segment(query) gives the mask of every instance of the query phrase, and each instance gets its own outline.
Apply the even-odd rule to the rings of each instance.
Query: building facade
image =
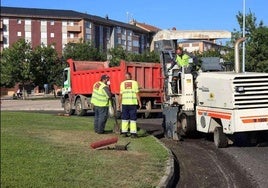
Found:
[[[221,50],[223,46],[218,44],[214,41],[202,40],[185,40],[185,41],[178,42],[179,46],[183,47],[184,50],[188,52],[199,52],[201,53],[207,51],[217,51]]]
[[[90,41],[97,48],[105,52],[109,49],[121,46],[128,52],[137,53],[141,53],[145,51],[149,45],[151,36],[148,31],[131,24],[116,21],[108,18],[108,15],[104,18],[87,14],[69,10],[40,9],[30,8],[6,7],[1,7],[0,39],[0,43],[1,51],[5,48],[9,47],[21,38],[23,38],[34,47],[41,45],[52,45],[61,56],[65,45],[69,43],[75,43],[83,41]]]

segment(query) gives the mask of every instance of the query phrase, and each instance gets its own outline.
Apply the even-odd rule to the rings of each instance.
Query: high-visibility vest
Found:
[[[140,92],[139,91],[138,84],[139,83],[133,80],[124,80],[120,85],[120,93],[122,96],[122,105],[137,105],[138,103],[136,93]]]
[[[109,106],[110,102],[109,103],[109,98],[104,89],[103,88],[107,86],[102,82],[100,81],[98,82],[96,82],[93,87],[93,91],[91,101],[92,104],[94,104],[94,106],[104,107]]]
[[[187,67],[189,64],[189,58],[190,58],[187,54],[183,54],[182,57],[178,55],[176,55],[176,61],[179,67]]]

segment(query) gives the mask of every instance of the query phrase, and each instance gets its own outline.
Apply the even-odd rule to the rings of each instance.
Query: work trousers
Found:
[[[122,122],[121,126],[122,125],[121,129],[123,134],[128,132],[129,127],[130,129],[130,133],[132,134],[136,134],[137,132],[137,127],[136,123],[137,117],[137,105],[122,105]]]
[[[109,107],[102,107],[94,106],[94,114],[95,112],[94,119],[94,128],[95,132],[100,134],[104,133],[105,127],[108,117],[108,111]]]

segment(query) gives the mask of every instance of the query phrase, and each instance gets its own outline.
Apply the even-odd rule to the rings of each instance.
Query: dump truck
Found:
[[[152,113],[161,112],[161,105],[163,101],[162,97],[163,95],[163,79],[161,78],[162,72],[160,63],[146,62],[127,62],[123,60],[120,61],[119,66],[113,67],[109,67],[109,62],[89,61],[76,61],[72,59],[68,59],[67,62],[69,66],[64,69],[63,75],[64,79],[61,102],[65,112],[70,115],[75,114],[79,116],[82,116],[86,114],[88,110],[92,110],[91,97],[94,83],[100,80],[102,74],[106,74],[110,76],[110,89],[113,94],[114,106],[109,111],[111,116],[114,114],[118,103],[118,98],[120,90],[120,83],[125,80],[125,76],[126,72],[130,72],[132,74],[132,78],[136,80],[139,84],[140,90],[140,95],[143,107],[137,112],[143,114],[145,118],[149,117]]]
[[[162,51],[161,56],[161,62],[163,73],[163,77],[165,77],[164,86],[164,98],[163,107],[165,136],[178,141],[178,134],[187,136],[194,132],[211,133],[213,134],[215,146],[219,148],[226,147],[234,141],[234,136],[238,133],[245,133],[249,135],[257,135],[255,134],[249,134],[268,130],[268,73],[248,72],[242,72],[240,67],[239,56],[239,44],[246,39],[242,38],[236,41],[235,46],[235,71],[208,70],[202,71],[191,70],[192,66],[181,68],[174,66],[169,72],[170,62],[174,55],[174,51]]]

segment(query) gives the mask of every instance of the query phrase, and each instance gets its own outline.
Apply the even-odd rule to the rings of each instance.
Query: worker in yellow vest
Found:
[[[183,67],[187,67],[189,66],[189,62],[190,56],[184,53],[182,47],[178,47],[176,51],[176,55],[172,62],[171,66],[168,68],[168,72],[170,70],[177,64],[179,68]]]
[[[121,120],[122,118],[121,125],[121,133],[125,135],[123,136],[128,136],[128,131],[130,127],[130,133],[132,138],[136,138],[137,136],[137,127],[136,123],[137,117],[137,106],[138,104],[140,109],[142,107],[141,102],[139,94],[139,86],[137,81],[133,80],[132,79],[131,73],[127,72],[125,75],[126,80],[121,83],[120,85],[119,104],[118,108],[119,110],[122,105],[122,115]]]
[[[94,128],[95,132],[99,134],[103,134],[105,129],[106,122],[108,118],[109,105],[111,104],[112,96],[110,89],[107,84],[109,81],[109,76],[107,75],[102,75],[101,78],[101,80],[97,82],[93,85],[93,91],[91,101],[94,107],[93,108],[95,114],[94,115]]]
[[[189,66],[189,64],[190,56],[184,53],[182,47],[178,47],[176,50],[176,55],[173,59],[171,65],[168,69],[169,72],[177,63],[179,69],[184,68],[188,68]],[[179,74],[173,77],[171,84],[171,88],[173,93],[176,94],[181,93],[181,83],[180,81],[181,77],[180,72]],[[182,134],[182,125],[180,124],[179,123],[177,129],[179,140],[182,141],[183,141]],[[179,84],[179,89],[178,87]]]

